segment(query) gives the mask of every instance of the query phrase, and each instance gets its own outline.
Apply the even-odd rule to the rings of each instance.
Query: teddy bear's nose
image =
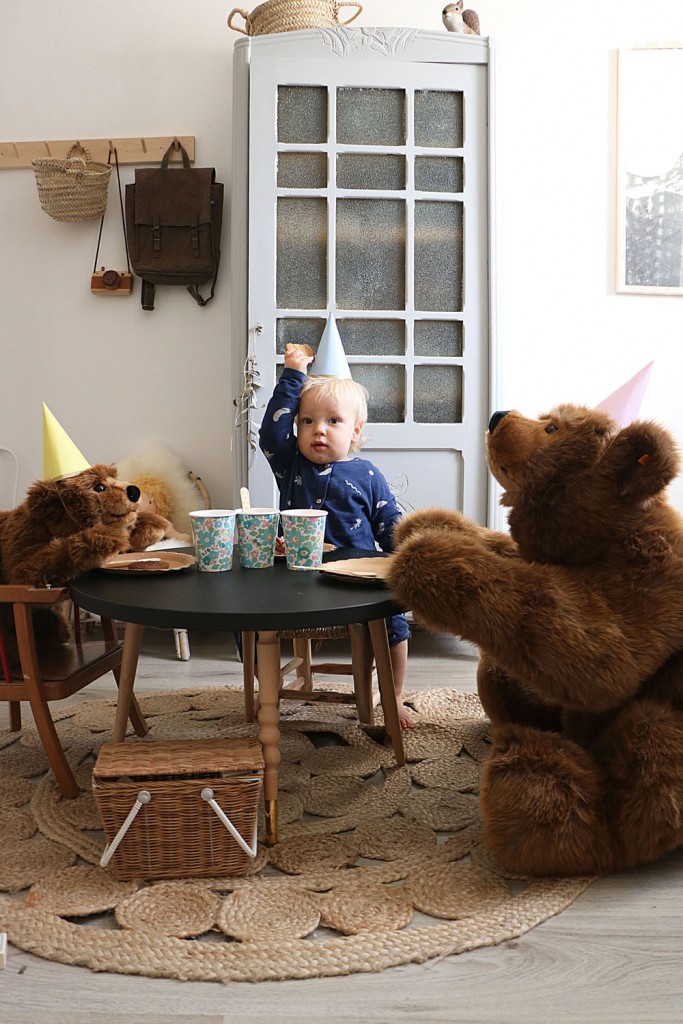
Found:
[[[504,411],[497,411],[493,413],[489,422],[488,429],[489,433],[493,433],[501,420],[508,414],[509,410]]]
[[[140,489],[134,485],[128,485],[126,489],[127,496],[130,501],[136,504],[139,500],[141,493]]]

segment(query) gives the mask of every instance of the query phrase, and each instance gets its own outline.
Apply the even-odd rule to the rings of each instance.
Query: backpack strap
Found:
[[[188,286],[187,290],[190,294],[200,306],[205,306],[213,298],[218,274],[218,266],[211,285],[210,294],[205,298],[199,293],[198,286],[194,285]]]
[[[148,311],[153,311],[155,307],[155,285],[147,280],[142,279],[141,296],[141,301],[142,309]]]
[[[216,268],[213,280],[212,280],[210,293],[205,299],[200,293],[197,285],[188,286],[187,290],[190,294],[200,306],[205,306],[213,298],[220,265],[220,250],[216,243],[214,235],[213,240],[213,248]]]

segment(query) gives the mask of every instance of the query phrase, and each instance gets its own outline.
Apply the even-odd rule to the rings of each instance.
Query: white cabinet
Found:
[[[354,377],[369,389],[368,442],[363,452],[382,469],[403,508],[437,505],[460,509],[482,523],[486,522],[488,486],[483,440],[490,411],[489,218],[489,48],[487,39],[402,28],[345,28],[278,34],[237,41],[234,53],[234,160],[231,208],[234,346],[239,383],[235,396],[240,425],[235,442],[242,447],[239,485],[248,481],[253,505],[272,504],[276,494],[270,469],[253,442],[289,341],[307,342],[316,349],[330,310],[334,315]],[[246,355],[249,379],[261,386],[239,398]]]

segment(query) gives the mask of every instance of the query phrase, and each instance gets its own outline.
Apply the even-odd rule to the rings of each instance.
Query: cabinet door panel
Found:
[[[414,224],[415,244],[414,254],[415,308],[424,311],[460,311],[463,307],[463,222],[462,203],[419,201],[415,203],[415,220]]]
[[[251,413],[256,430],[283,361],[287,341],[307,342],[316,351],[329,311],[334,314],[354,378],[369,389],[368,455],[405,496],[407,508],[436,504],[461,509],[481,522],[486,522],[488,481],[483,441],[488,415],[489,334],[488,297],[488,71],[485,62],[455,63],[378,56],[328,55],[322,44],[292,42],[290,51],[285,43],[253,43],[249,68],[249,260],[247,317],[260,384]],[[254,504],[267,505],[276,500],[274,480],[260,451],[249,455],[248,482]],[[301,56],[316,51],[316,60]]]
[[[339,309],[354,310],[378,310],[401,309],[405,306],[406,254],[405,242],[406,232],[404,203],[400,200],[384,199],[338,199],[336,206],[336,304]]]
[[[327,219],[326,204],[323,199],[282,197],[277,200],[277,231],[276,272],[277,305],[283,308],[305,308],[316,309],[325,306],[327,298],[326,270],[327,266]]]

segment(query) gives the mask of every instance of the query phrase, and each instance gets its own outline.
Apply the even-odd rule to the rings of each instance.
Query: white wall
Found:
[[[0,443],[16,451],[21,464],[20,495],[42,472],[42,400],[48,405],[90,462],[117,460],[138,440],[153,436],[166,442],[205,482],[217,504],[228,500],[231,477],[230,441],[233,385],[229,378],[229,216],[225,217],[222,267],[215,298],[206,308],[199,308],[184,289],[157,289],[157,308],[152,313],[141,310],[139,286],[130,298],[93,296],[89,290],[99,223],[65,224],[53,220],[41,211],[32,170],[0,170],[0,374]],[[233,33],[226,26],[227,5],[219,0],[119,0],[113,5],[102,0],[73,0],[60,4],[28,0],[20,4],[0,3],[0,137],[2,141],[137,136],[196,135],[196,166],[215,166],[229,196]],[[116,187],[111,183],[101,262],[124,270],[125,260]],[[133,180],[134,169],[122,168],[124,182]]]
[[[583,10],[542,0],[472,0],[496,52],[496,228],[498,373],[494,405],[534,414],[559,401],[598,402],[649,361],[656,361],[641,414],[666,424],[683,442],[683,408],[678,377],[683,343],[683,298],[614,293],[616,49],[638,43],[683,39],[680,0],[597,0]],[[59,224],[41,213],[31,170],[0,171],[0,443],[16,451],[20,461],[20,494],[42,472],[41,401],[45,401],[90,461],[117,460],[139,439],[151,436],[164,440],[206,483],[216,504],[233,503],[240,481],[233,478],[230,444],[238,381],[231,379],[230,347],[245,344],[229,335],[229,209],[224,224],[223,265],[214,302],[200,310],[183,290],[159,289],[156,311],[142,312],[138,298],[98,298],[89,293],[97,224]],[[26,0],[0,8],[0,140],[13,141],[54,138],[195,134],[198,166],[215,166],[230,198],[232,47],[237,35],[225,26],[231,5],[218,0],[117,0],[70,0],[66,5]],[[441,0],[368,0],[356,25],[404,25],[441,28]],[[113,185],[102,254],[107,265],[123,266]],[[683,483],[672,486],[672,498],[683,510]],[[133,168],[125,167],[124,182],[133,180]]]

